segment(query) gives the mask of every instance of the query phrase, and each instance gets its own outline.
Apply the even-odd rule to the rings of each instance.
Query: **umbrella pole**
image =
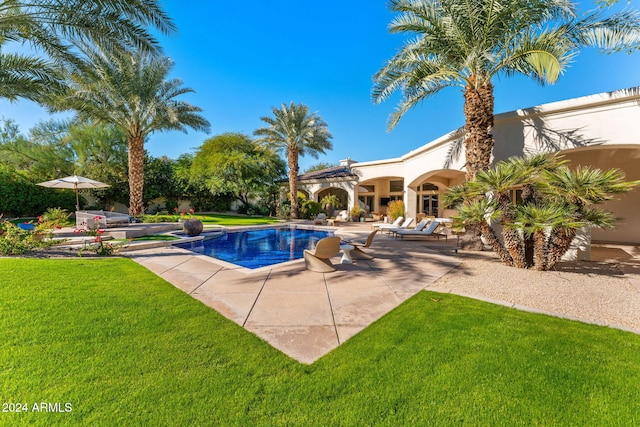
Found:
[[[76,201],[76,212],[80,210],[79,207],[79,200],[77,184],[75,184]]]

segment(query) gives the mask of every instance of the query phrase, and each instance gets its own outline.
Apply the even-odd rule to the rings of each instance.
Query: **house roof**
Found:
[[[327,179],[334,178],[357,177],[357,174],[352,171],[350,167],[345,165],[342,165],[306,173],[299,176],[299,181],[307,181]]]

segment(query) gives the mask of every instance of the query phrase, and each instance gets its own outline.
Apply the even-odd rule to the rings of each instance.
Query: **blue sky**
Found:
[[[153,156],[166,155],[173,158],[196,149],[207,137],[230,131],[250,134],[263,124],[259,117],[271,114],[271,107],[291,102],[306,104],[326,121],[333,136],[333,150],[318,159],[301,157],[301,170],[320,161],[334,163],[347,157],[360,161],[376,160],[400,156],[463,125],[463,101],[461,88],[447,89],[410,111],[390,134],[386,132],[386,123],[397,102],[397,97],[376,106],[371,101],[372,75],[402,46],[402,36],[388,34],[388,25],[393,16],[388,10],[386,0],[325,0],[312,5],[300,0],[254,0],[234,1],[212,0],[161,0],[162,5],[179,27],[179,34],[161,38],[165,51],[175,62],[172,77],[183,79],[184,85],[196,91],[183,98],[200,107],[212,126],[210,135],[191,131],[152,134],[146,147]],[[495,113],[640,85],[640,53],[603,55],[591,50],[584,50],[557,84],[543,87],[525,78],[500,78],[495,81]],[[50,117],[44,110],[28,102],[10,103],[0,100],[0,117],[16,119],[24,133],[38,121]],[[620,0],[622,6],[640,9],[640,0]],[[594,7],[595,1],[582,1],[585,7]]]

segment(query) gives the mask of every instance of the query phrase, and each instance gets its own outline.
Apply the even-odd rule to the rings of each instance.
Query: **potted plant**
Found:
[[[359,205],[355,205],[350,211],[351,219],[354,222],[359,222],[361,217],[364,213],[364,211]]]
[[[338,198],[335,194],[330,194],[323,197],[320,202],[321,206],[326,210],[328,217],[333,217],[334,215],[334,209],[339,206],[340,202]]]

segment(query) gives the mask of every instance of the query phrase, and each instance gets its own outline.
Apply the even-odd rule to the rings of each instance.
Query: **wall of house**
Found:
[[[640,87],[557,102],[496,115],[493,133],[495,139],[494,162],[514,156],[530,155],[535,153],[560,151],[576,164],[592,165],[604,169],[618,167],[624,170],[629,180],[640,179],[640,123]],[[358,174],[360,183],[380,183],[381,193],[384,186],[392,177],[404,177],[404,199],[409,215],[417,213],[416,198],[416,187],[426,180],[444,186],[456,185],[461,182],[464,168],[464,150],[460,150],[463,134],[459,129],[416,149],[399,158],[353,164],[352,169]],[[624,220],[617,224],[616,230],[593,230],[592,239],[597,240],[625,243],[640,243],[640,215],[636,214],[640,203],[640,188],[630,193],[619,196],[615,201],[607,202],[603,207],[612,211]]]

